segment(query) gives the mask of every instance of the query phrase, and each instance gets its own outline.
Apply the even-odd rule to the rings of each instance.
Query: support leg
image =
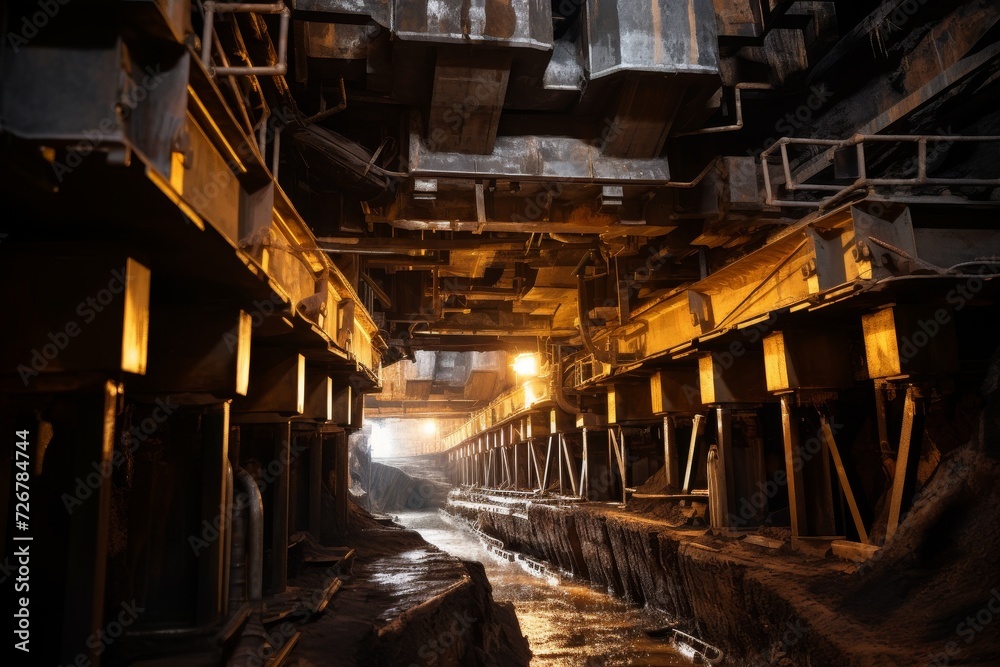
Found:
[[[906,389],[901,433],[895,468],[886,536],[886,543],[892,538],[897,529],[903,512],[909,504],[909,498],[912,494],[916,469],[916,463],[919,457],[920,440],[923,429],[922,419],[916,387],[911,385]]]
[[[799,445],[799,438],[798,421],[795,416],[796,408],[793,404],[794,397],[791,393],[780,396],[784,450],[788,494],[789,498],[790,520],[793,543],[801,536],[808,535],[805,495],[802,477],[802,463]]]
[[[679,465],[677,448],[676,435],[672,421],[669,416],[663,416],[663,434],[664,456],[665,480],[667,485],[672,488],[676,489],[679,485]]]

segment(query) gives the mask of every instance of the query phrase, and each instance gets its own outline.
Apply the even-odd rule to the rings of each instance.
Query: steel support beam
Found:
[[[800,450],[800,434],[793,394],[784,394],[780,398],[785,463],[790,515],[790,521],[793,543],[800,537],[808,534],[808,527],[805,496],[802,475],[802,468],[803,462]]]

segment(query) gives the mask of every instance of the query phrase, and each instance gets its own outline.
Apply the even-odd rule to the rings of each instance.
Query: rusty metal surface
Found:
[[[480,43],[498,46],[551,50],[552,46],[552,19],[551,6],[548,0],[469,0],[465,2],[430,0],[395,0],[392,28],[397,37],[403,40],[426,41],[445,43]]]
[[[292,9],[305,12],[324,12],[335,16],[340,15],[354,19],[368,17],[384,27],[388,27],[391,23],[392,5],[392,0],[291,0]]]
[[[514,137],[501,136],[496,138],[493,151],[488,155],[472,155],[431,151],[419,135],[411,134],[410,151],[410,173],[415,176],[449,178],[503,177],[522,180],[600,183],[663,184],[670,181],[670,170],[666,158],[646,159],[608,158],[590,142],[566,137],[538,136]]]
[[[717,74],[719,65],[719,57],[714,4],[709,0],[588,0],[585,13],[587,44],[587,65],[591,80],[623,71],[645,71],[665,73]]]

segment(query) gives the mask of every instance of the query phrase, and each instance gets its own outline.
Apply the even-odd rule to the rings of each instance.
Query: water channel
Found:
[[[634,667],[691,665],[690,660],[681,655],[670,644],[649,638],[644,631],[668,625],[670,618],[665,614],[631,605],[585,582],[566,577],[541,576],[531,573],[519,563],[507,561],[489,552],[478,536],[458,520],[450,518],[435,510],[397,514],[399,523],[418,532],[431,544],[456,557],[483,563],[492,586],[494,598],[499,602],[509,601],[514,604],[523,633],[527,636],[533,653],[532,667]]]

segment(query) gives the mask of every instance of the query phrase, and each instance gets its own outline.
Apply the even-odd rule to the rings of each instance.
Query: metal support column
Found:
[[[577,484],[575,469],[572,458],[569,451],[569,445],[565,438],[561,438],[562,444],[562,450],[565,461],[567,472],[571,485],[571,489],[574,496],[579,496],[579,492]]]
[[[348,511],[350,476],[349,453],[349,446],[347,433],[342,431],[332,434],[334,460],[333,465],[335,480],[335,526],[337,539],[342,540],[346,539],[348,528]]]
[[[732,446],[731,431],[731,423],[732,417],[731,408],[720,406],[716,408],[717,427],[718,465],[717,471],[718,489],[718,506],[722,514],[720,519],[722,527],[729,527],[731,510],[730,503],[730,485],[733,478],[731,467]]]
[[[808,534],[805,494],[802,475],[803,462],[800,451],[800,443],[799,424],[796,418],[796,408],[793,403],[794,394],[785,394],[780,397],[785,464],[788,494],[789,498],[790,520],[793,543],[801,536]]]
[[[546,456],[545,461],[544,476],[542,486],[543,491],[547,490],[549,477],[551,455],[553,444],[553,440],[556,436],[550,435],[548,439]]]
[[[111,490],[111,477],[103,477],[91,498],[74,511],[69,521],[68,538],[65,547],[72,556],[68,561],[66,576],[68,581],[77,582],[65,591],[63,624],[56,632],[61,634],[61,664],[75,664],[78,654],[86,656],[96,665],[100,660],[99,645],[87,639],[100,636],[104,623],[105,582]],[[75,406],[79,416],[66,436],[73,469],[81,479],[93,473],[95,462],[101,471],[111,469],[111,458],[114,447],[116,406],[120,390],[116,382],[108,381],[97,391],[89,391],[79,397]]]
[[[218,523],[218,534],[223,537],[230,528],[226,515],[226,500],[230,403],[226,402],[217,408],[208,410],[201,418],[202,442],[204,455],[203,464],[205,472],[202,495],[202,518],[211,525]],[[198,622],[202,624],[210,624],[221,618],[224,602],[229,593],[223,589],[225,555],[223,539],[211,540],[210,546],[199,553]]]
[[[290,483],[290,458],[291,422],[286,422],[274,425],[274,445],[275,459],[280,469],[273,487],[271,562],[272,563],[269,593],[280,593],[286,589],[287,582],[288,519]]]
[[[663,432],[665,481],[668,486],[675,489],[680,486],[678,453],[677,448],[676,435],[672,421],[669,415],[663,416]]]
[[[316,432],[310,438],[309,485],[309,510],[308,529],[314,538],[320,539],[321,530],[323,467],[323,452],[322,433]]]

